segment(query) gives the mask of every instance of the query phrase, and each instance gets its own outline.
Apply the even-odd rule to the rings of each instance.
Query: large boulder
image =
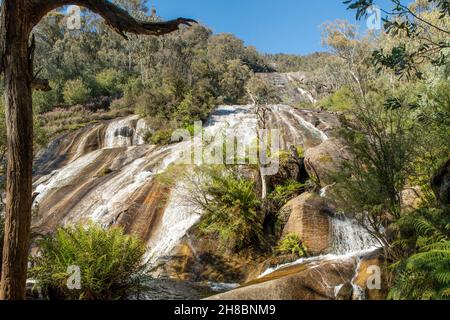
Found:
[[[336,138],[331,138],[326,140],[316,147],[310,148],[305,151],[305,167],[310,177],[323,187],[333,184],[335,182],[333,178],[333,173],[339,171],[343,161],[344,160],[350,159],[350,155],[345,145]]]
[[[351,282],[356,266],[356,260],[352,258],[333,261],[325,261],[314,263],[296,265],[278,270],[266,276],[250,282],[234,290],[210,297],[209,300],[333,300],[337,299],[342,300],[350,300],[353,292]]]
[[[422,200],[421,199],[423,194],[420,188],[421,187],[415,186],[417,187],[412,187],[404,189],[401,193],[401,207],[404,213],[409,212],[410,212],[415,210],[419,208]]]
[[[304,193],[288,202],[281,211],[281,215],[287,220],[283,230],[283,236],[292,233],[297,234],[300,238],[310,254],[318,254],[328,250],[330,241],[329,236],[330,223],[329,218],[332,211],[323,199],[318,195],[314,193]]]

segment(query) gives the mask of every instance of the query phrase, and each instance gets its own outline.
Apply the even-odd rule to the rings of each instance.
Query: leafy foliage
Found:
[[[81,79],[74,80],[68,80],[64,86],[64,99],[67,104],[71,105],[82,104],[86,102],[90,96],[90,89],[85,85]]]
[[[349,212],[364,212],[362,219],[369,223],[374,231],[381,226],[386,226],[391,220],[400,218],[401,198],[400,193],[404,188],[411,171],[412,162],[416,155],[416,133],[411,112],[404,108],[393,110],[384,108],[377,96],[373,96],[369,104],[353,111],[351,123],[345,121],[345,126],[341,133],[353,155],[352,159],[344,161],[342,169],[337,175],[337,181],[343,181],[336,186],[343,201],[348,206]]]
[[[395,243],[402,249],[412,253],[410,256],[395,263],[392,268],[396,274],[395,281],[390,293],[390,298],[395,299],[450,299],[450,217],[447,209],[435,209],[423,208],[412,214],[404,217],[398,221],[398,225],[401,235],[401,239]]]
[[[121,84],[124,77],[120,75],[119,71],[111,69],[107,69],[102,71],[95,76],[95,81],[99,91],[99,95],[113,96],[117,96],[121,91]]]
[[[143,263],[143,256],[145,252],[145,247],[142,242],[133,236],[125,235],[121,228],[114,228],[105,230],[98,226],[91,224],[86,227],[78,226],[57,229],[55,236],[45,236],[37,241],[40,250],[38,255],[31,257],[33,267],[29,272],[31,277],[37,280],[40,287],[44,289],[50,298],[55,298],[91,300],[108,300],[123,299],[138,293],[143,287],[145,265]],[[67,270],[69,266],[79,266],[81,273],[81,289],[69,290],[66,285],[69,275]]]
[[[279,241],[279,244],[276,250],[279,254],[290,254],[298,257],[302,257],[307,255],[307,251],[305,247],[302,243],[298,234],[292,233],[290,233],[285,236]]]
[[[58,102],[58,98],[56,95],[56,91],[54,90],[53,90],[45,92],[43,91],[34,91],[33,94],[33,106],[35,113],[41,114],[42,113],[48,112],[52,110]],[[56,85],[54,83],[50,82],[50,86],[53,87]]]
[[[272,193],[269,194],[268,198],[274,203],[276,208],[280,208],[290,200],[304,191],[305,184],[296,181],[291,178],[282,185],[277,185]]]
[[[202,216],[200,225],[200,229],[203,233],[216,235],[223,248],[233,251],[238,251],[245,248],[252,247],[258,248],[264,245],[265,241],[263,229],[264,217],[260,209],[261,201],[255,191],[255,185],[254,181],[247,179],[234,168],[226,168],[220,167],[203,167],[197,170],[195,178],[191,179],[190,191],[188,195],[189,200],[200,208],[202,212]]]
[[[332,94],[319,101],[318,106],[323,108],[327,110],[336,111],[344,111],[353,109],[355,106],[354,96],[352,90],[347,86],[343,86]]]
[[[397,76],[402,76],[422,78],[423,74],[420,69],[420,64],[426,61],[436,66],[443,66],[448,64],[448,53],[446,53],[450,45],[448,38],[450,34],[450,26],[449,22],[450,12],[450,6],[447,0],[443,0],[417,1],[409,5],[403,4],[401,0],[391,0],[393,7],[390,12],[383,10],[389,17],[383,19],[385,23],[384,28],[387,33],[393,36],[404,35],[407,40],[397,43],[388,54],[381,48],[373,51],[373,59],[379,71],[384,67],[393,70]],[[347,0],[343,2],[347,4],[349,9],[356,10],[356,14],[357,20],[367,16],[369,10],[374,5],[373,0]],[[437,16],[432,13],[436,11],[440,12]],[[414,42],[414,46],[409,45],[412,39]]]

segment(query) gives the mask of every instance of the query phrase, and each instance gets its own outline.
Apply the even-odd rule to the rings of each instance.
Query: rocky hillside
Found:
[[[364,274],[359,271],[368,259],[378,259],[366,254],[374,250],[375,244],[361,227],[348,218],[338,216],[334,201],[327,194],[333,183],[328,176],[329,171],[338,168],[340,159],[348,156],[336,136],[335,129],[341,126],[335,114],[325,112],[296,109],[285,104],[269,106],[269,127],[280,131],[280,149],[289,152],[294,147],[301,147],[305,151],[303,172],[298,169],[294,176],[303,181],[313,179],[319,187],[302,194],[285,205],[281,212],[285,221],[283,234],[298,234],[312,256],[292,263],[292,258],[274,259],[269,256],[234,255],[222,253],[213,242],[199,235],[195,227],[202,213],[186,200],[182,192],[182,181],[170,187],[161,183],[157,177],[176,165],[183,156],[204,142],[199,136],[163,146],[145,144],[145,133],[152,130],[143,119],[133,116],[98,123],[64,135],[53,141],[36,157],[34,186],[35,192],[33,230],[39,233],[50,233],[60,226],[77,223],[85,223],[91,220],[107,227],[115,225],[123,226],[127,232],[136,234],[148,244],[147,258],[152,273],[156,278],[181,280],[190,283],[222,283],[220,292],[241,285],[239,289],[213,298],[224,299],[258,299],[262,298],[285,299],[346,299],[364,296],[357,289],[359,280]],[[257,117],[252,106],[219,106],[210,116],[203,129],[204,137],[218,137],[225,131],[239,137],[241,143],[249,149],[257,136]],[[290,97],[292,103],[300,99],[314,100],[313,96],[296,85],[301,81],[301,74],[272,74],[265,77],[277,85],[282,96]],[[284,177],[263,176],[257,171],[250,176],[260,185],[263,179],[268,184]],[[211,150],[223,142],[213,139],[208,141],[205,148]],[[247,172],[254,170],[251,165],[247,165]],[[277,266],[286,262],[292,264]]]

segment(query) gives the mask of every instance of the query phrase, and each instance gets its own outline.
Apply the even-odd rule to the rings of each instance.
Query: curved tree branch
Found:
[[[31,21],[34,26],[50,11],[65,5],[78,5],[100,15],[111,28],[125,38],[127,38],[125,33],[160,36],[178,30],[181,25],[190,26],[197,21],[191,19],[183,18],[162,22],[148,22],[136,20],[125,10],[107,0],[31,0],[30,13],[32,18]]]

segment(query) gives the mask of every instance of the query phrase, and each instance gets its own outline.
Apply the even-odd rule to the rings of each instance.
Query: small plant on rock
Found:
[[[294,255],[298,257],[303,257],[307,255],[307,250],[303,244],[300,238],[297,234],[293,233],[290,233],[286,235],[280,240],[278,247],[276,248],[276,252],[281,255],[285,255],[287,254]]]

